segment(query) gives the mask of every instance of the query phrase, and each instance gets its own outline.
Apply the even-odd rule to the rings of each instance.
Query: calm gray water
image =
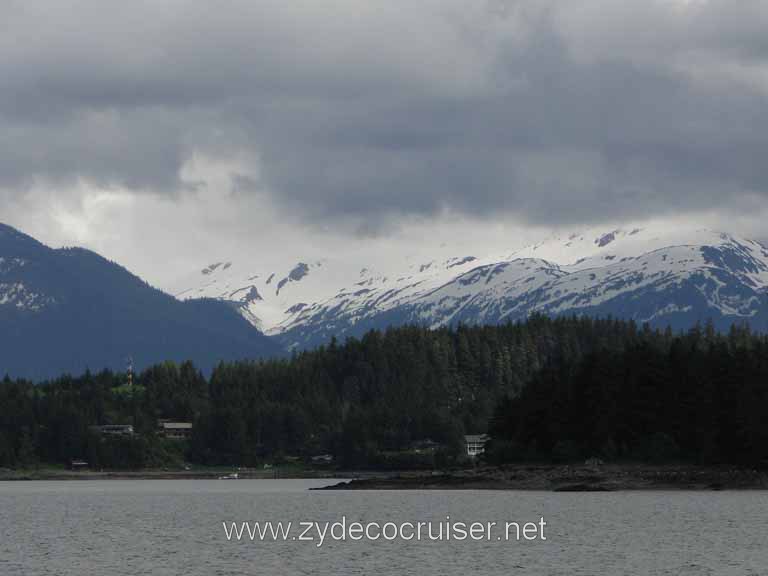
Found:
[[[440,491],[374,492],[309,492],[307,488],[321,484],[315,481],[237,481],[133,481],[0,483],[0,576],[240,575],[351,574],[418,575],[510,574],[521,575],[621,575],[648,574],[693,575],[768,574],[768,492],[655,492],[579,493]],[[428,541],[331,541],[329,536],[320,548],[316,541],[227,541],[222,521],[338,521],[345,515],[349,522],[395,522],[444,521],[449,514],[452,522],[521,522],[545,520],[544,541]]]

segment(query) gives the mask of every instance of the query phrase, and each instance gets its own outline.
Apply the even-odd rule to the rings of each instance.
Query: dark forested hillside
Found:
[[[412,446],[430,439],[436,448],[428,463],[437,465],[461,462],[463,434],[492,432],[488,457],[497,462],[521,460],[569,460],[597,456],[608,459],[719,461],[761,464],[768,453],[768,426],[762,416],[768,406],[768,340],[740,328],[723,337],[705,326],[679,336],[612,320],[534,317],[525,323],[437,330],[409,327],[377,332],[284,359],[219,364],[207,381],[191,364],[162,363],[140,373],[129,388],[125,375],[111,372],[59,378],[39,385],[7,379],[0,384],[0,467],[84,458],[104,466],[148,466],[176,457],[207,464],[253,464],[290,457],[305,459],[329,453],[343,466],[392,466],[425,465]],[[181,452],[154,437],[158,418],[193,421],[194,433]],[[88,433],[90,425],[132,423],[137,433],[132,439],[103,441]]]
[[[729,336],[716,336],[713,331],[695,329],[684,336],[671,339],[650,339],[633,342],[622,349],[594,349],[577,362],[556,359],[535,375],[521,393],[500,402],[490,428],[493,438],[489,458],[498,462],[527,460],[571,461],[592,457],[659,462],[682,460],[705,464],[732,463],[760,467],[768,465],[768,345],[766,338],[750,336],[746,330],[733,329]]]
[[[167,359],[177,360],[192,359],[202,368],[209,370],[219,361],[281,354],[280,347],[256,330],[225,303],[211,300],[194,300],[182,302],[152,287],[120,266],[84,249],[52,249],[9,227],[0,224],[0,373],[35,379],[49,378],[65,372],[80,373],[88,369],[123,368],[129,355],[142,368]]]

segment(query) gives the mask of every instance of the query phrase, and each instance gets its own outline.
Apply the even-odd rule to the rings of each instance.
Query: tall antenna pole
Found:
[[[130,394],[131,410],[132,416],[132,424],[135,430],[136,424],[136,406],[135,395],[133,385],[133,360],[130,355],[127,359],[127,381],[128,387]]]
[[[132,357],[129,356],[127,359],[127,381],[129,389],[133,393],[133,362]]]

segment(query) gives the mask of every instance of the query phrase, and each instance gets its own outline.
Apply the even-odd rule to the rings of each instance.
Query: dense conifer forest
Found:
[[[311,462],[314,456],[330,454],[335,466],[396,468],[465,465],[464,434],[491,433],[486,456],[489,462],[574,461],[590,458],[662,462],[731,463],[758,466],[768,462],[768,339],[737,326],[724,335],[705,325],[680,335],[610,319],[535,317],[521,324],[430,330],[418,327],[397,328],[295,354],[292,358],[220,364],[207,379],[191,363],[157,365],[135,375],[130,386],[126,374],[107,371],[59,378],[37,384],[8,376],[0,382],[0,467],[28,467],[43,464],[64,464],[81,459],[103,468],[138,468],[189,463],[248,466],[285,461]],[[193,422],[194,428],[189,440],[167,440],[156,433],[159,419]],[[98,435],[93,425],[132,424],[136,434],[123,437]]]

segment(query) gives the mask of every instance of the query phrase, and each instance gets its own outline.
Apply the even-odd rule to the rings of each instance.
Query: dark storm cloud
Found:
[[[237,194],[266,187],[275,201],[313,223],[351,217],[373,230],[381,219],[406,214],[430,215],[446,208],[476,216],[512,215],[525,221],[548,224],[646,216],[738,205],[740,199],[768,193],[768,167],[762,159],[768,149],[768,46],[764,32],[768,9],[764,2],[590,1],[493,2],[480,9],[458,1],[408,3],[408,7],[337,0],[329,3],[237,2],[215,11],[205,2],[140,3],[79,2],[65,11],[54,3],[37,15],[22,3],[9,3],[0,32],[0,186],[21,190],[35,178],[55,183],[75,179],[157,193],[175,193],[189,185],[179,173],[193,154],[258,158],[259,180],[234,179]]]

